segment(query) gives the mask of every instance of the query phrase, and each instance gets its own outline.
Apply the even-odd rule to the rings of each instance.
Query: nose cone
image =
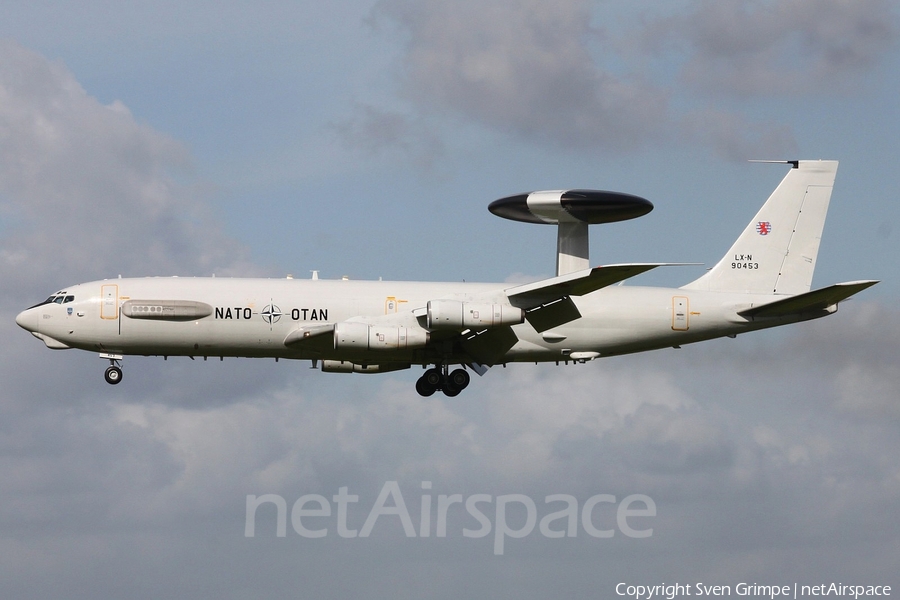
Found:
[[[38,328],[38,318],[37,311],[33,309],[28,309],[18,314],[16,318],[16,323],[21,327],[32,333],[37,332]]]

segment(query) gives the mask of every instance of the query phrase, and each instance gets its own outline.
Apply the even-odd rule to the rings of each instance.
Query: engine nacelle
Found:
[[[407,363],[392,363],[379,365],[369,364],[358,364],[347,361],[329,360],[323,360],[321,368],[322,372],[333,373],[380,373],[408,369],[412,366]]]
[[[410,328],[402,326],[375,325],[359,322],[346,322],[336,324],[334,328],[334,348],[338,350],[345,349],[368,350],[388,350],[418,348],[427,345],[430,336],[428,332],[420,328]]]
[[[459,329],[489,327],[520,324],[524,321],[524,310],[507,304],[470,303],[453,300],[432,300],[427,303],[427,325],[429,329]]]

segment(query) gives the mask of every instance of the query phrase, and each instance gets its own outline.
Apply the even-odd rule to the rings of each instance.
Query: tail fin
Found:
[[[791,295],[806,293],[810,290],[815,264],[838,163],[837,161],[791,161],[792,168],[740,236],[725,256],[710,270],[698,279],[684,286],[684,289]]]

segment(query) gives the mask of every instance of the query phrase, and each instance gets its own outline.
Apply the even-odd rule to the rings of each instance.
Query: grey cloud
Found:
[[[886,377],[882,371],[877,366],[856,363],[844,366],[838,373],[836,377],[836,385],[839,395],[835,405],[850,412],[868,413],[897,419],[900,415],[900,374],[895,373]]]
[[[428,168],[433,167],[436,161],[445,155],[444,146],[432,126],[423,119],[396,111],[385,110],[374,106],[361,104],[356,107],[354,115],[344,121],[333,124],[333,129],[343,144],[368,156],[392,155],[397,150],[412,158],[418,165]]]
[[[377,5],[376,14],[398,23],[409,38],[403,64],[404,93],[426,111],[450,111],[514,134],[569,147],[632,148],[656,136],[655,131],[665,120],[667,95],[638,77],[620,77],[602,69],[593,61],[588,43],[604,44],[604,37],[590,27],[591,7],[585,0],[571,0],[552,4],[530,1],[523,4],[499,0],[488,2],[434,2],[425,4],[400,0],[384,0]]]
[[[862,3],[833,0],[815,3],[815,11],[805,2],[694,2],[688,10],[667,18],[647,17],[638,25],[604,31],[593,24],[594,8],[585,0],[567,0],[563,3],[513,2],[506,0],[416,3],[405,0],[380,0],[374,11],[374,22],[396,24],[407,45],[400,61],[402,94],[420,114],[451,114],[514,136],[567,148],[628,152],[653,144],[689,144],[705,147],[730,160],[795,153],[798,144],[789,125],[755,120],[716,101],[725,96],[751,97],[820,92],[832,93],[877,63],[897,38],[896,18],[887,2]],[[355,122],[366,134],[383,133],[386,112],[366,113]],[[654,56],[680,71],[675,83],[663,81],[649,68]],[[697,102],[716,106],[702,109],[682,108]]]
[[[761,157],[795,156],[798,149],[798,144],[790,127],[783,124],[750,121],[742,115],[721,110],[709,109],[683,115],[679,128],[686,138],[712,148],[721,156],[730,160],[739,161]]]
[[[86,279],[127,274],[203,274],[250,267],[240,264],[241,249],[221,233],[205,203],[200,186],[191,182],[190,154],[180,143],[138,122],[119,101],[106,107],[88,95],[64,67],[9,41],[0,43],[0,200],[11,225],[4,229],[0,256],[0,278],[14,285],[4,285],[4,293],[48,294],[47,285],[60,286]]]
[[[672,475],[698,473],[709,474],[729,469],[734,462],[732,442],[723,428],[723,424],[707,413],[699,411],[674,411],[662,407],[642,406],[626,423],[609,443],[620,448],[643,447],[642,453],[623,452],[622,457],[626,467],[651,473]]]
[[[690,85],[709,93],[768,96],[831,89],[845,85],[858,73],[873,66],[897,40],[897,17],[891,4],[885,0],[858,2],[843,0],[828,0],[811,3],[799,1],[774,2],[763,0],[746,0],[738,2],[717,2],[713,0],[700,0],[693,3],[689,13],[663,19],[651,19],[643,35],[648,46],[660,52],[682,49],[687,57],[680,76]]]
[[[900,425],[900,379],[895,368],[900,354],[896,341],[900,336],[900,324],[894,314],[879,305],[860,302],[852,302],[842,305],[841,310],[851,314],[836,323],[832,336],[825,340],[818,337],[820,330],[812,330],[795,341],[793,349],[798,352],[810,348],[831,371],[833,395],[830,399],[833,407],[861,422]],[[867,332],[864,340],[858,332]]]

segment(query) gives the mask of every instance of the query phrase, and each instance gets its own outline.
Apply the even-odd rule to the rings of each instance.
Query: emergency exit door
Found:
[[[118,286],[114,284],[101,285],[101,300],[100,315],[101,319],[114,320],[118,318]]]
[[[405,300],[400,300],[393,296],[388,296],[385,300],[384,310],[385,314],[394,314],[399,312],[400,304],[408,302]]]

